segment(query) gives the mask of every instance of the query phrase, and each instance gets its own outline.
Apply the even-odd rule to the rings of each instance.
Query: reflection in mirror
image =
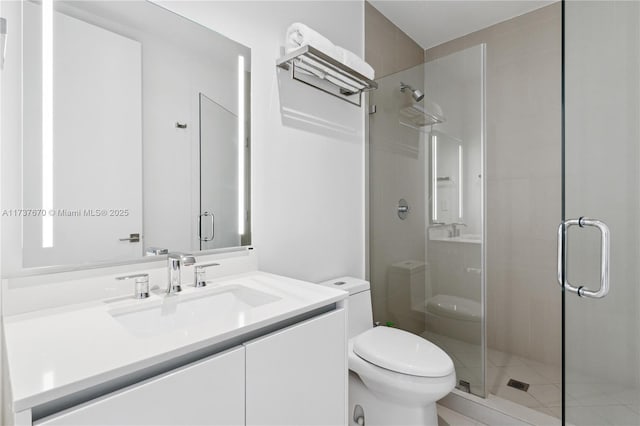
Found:
[[[463,193],[463,149],[462,142],[442,132],[432,130],[431,134],[432,208],[432,223],[440,223],[449,224],[463,221]]]
[[[242,121],[238,116],[204,95],[200,93],[200,164],[201,182],[199,226],[200,249],[204,250],[209,249],[240,246],[246,219],[239,213],[243,211],[244,195],[239,193],[237,183],[245,168],[242,151],[245,145],[238,146],[239,130],[238,123]],[[235,222],[237,226],[225,226]]]
[[[483,182],[482,178],[483,158],[482,152],[484,97],[484,63],[482,45],[477,45],[430,61],[425,64],[426,88],[429,97],[442,108],[447,118],[445,122],[432,126],[429,135],[429,169],[430,199],[429,210],[431,227],[429,234],[430,239],[453,236],[458,237],[465,236],[469,239],[479,240],[482,233],[482,202]]]
[[[250,49],[148,1],[76,1],[36,2],[26,1],[23,8],[23,77],[24,106],[22,176],[22,209],[36,209],[39,215],[5,220],[22,221],[22,260],[2,271],[12,273],[24,268],[133,260],[153,252],[202,250],[250,245],[249,164]],[[12,244],[19,249],[20,240]]]
[[[430,60],[425,65],[427,94],[445,110],[447,121],[430,129],[430,159],[428,163],[432,197],[430,207],[431,223],[427,231],[426,262],[429,266],[429,285],[432,295],[426,303],[427,317],[425,321],[429,340],[446,343],[446,351],[454,359],[464,359],[472,368],[461,368],[456,371],[459,389],[481,396],[485,396],[484,346],[483,290],[484,284],[483,198],[484,106],[484,65],[485,49],[482,44]]]

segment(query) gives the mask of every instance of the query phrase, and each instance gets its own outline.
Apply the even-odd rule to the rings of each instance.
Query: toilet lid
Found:
[[[452,360],[442,349],[430,342],[418,336],[405,331],[390,327],[378,326],[364,332],[355,338],[353,346],[354,353],[363,359],[377,366],[393,371],[405,374],[423,377],[443,377],[450,374],[455,370]]]

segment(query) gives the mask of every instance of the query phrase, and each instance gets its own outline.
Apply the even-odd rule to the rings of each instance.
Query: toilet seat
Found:
[[[348,350],[348,364],[349,370],[357,375],[369,390],[383,399],[407,406],[415,406],[435,402],[449,393],[455,386],[456,379],[455,370],[443,377],[424,377],[399,373],[376,365],[365,360],[356,354],[353,349],[355,338],[349,341]]]
[[[454,370],[454,366],[450,357],[440,348],[427,340],[406,331],[394,328],[379,326],[370,329],[353,338],[353,352],[362,359],[375,365],[397,373],[422,377],[444,377],[450,375]]]

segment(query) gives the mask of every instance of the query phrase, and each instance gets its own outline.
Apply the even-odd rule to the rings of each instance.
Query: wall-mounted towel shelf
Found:
[[[361,106],[363,92],[377,89],[378,85],[375,81],[371,80],[339,61],[311,46],[307,45],[290,52],[277,60],[276,66],[285,70],[289,70],[292,78],[299,81],[317,88],[325,92],[358,106]]]

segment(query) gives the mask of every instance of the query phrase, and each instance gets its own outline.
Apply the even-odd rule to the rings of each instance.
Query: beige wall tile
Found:
[[[376,70],[376,78],[380,78],[424,63],[424,50],[414,41],[390,21],[369,3],[365,1],[365,60]]]
[[[377,79],[479,44],[486,43],[487,92],[486,97],[487,137],[486,147],[487,167],[485,174],[487,181],[487,332],[488,346],[545,363],[559,364],[561,360],[561,295],[555,282],[555,229],[560,220],[561,160],[560,156],[561,118],[561,12],[559,2],[424,51],[411,39],[369,4],[365,1],[365,58],[376,70]],[[385,309],[377,305],[377,313],[381,315]]]
[[[481,43],[487,43],[487,140],[486,144],[487,170],[487,327],[488,346],[542,362],[559,364],[561,360],[561,294],[555,282],[555,229],[561,218],[561,121],[561,5],[557,3],[435,47],[425,52],[425,60],[429,61]]]

